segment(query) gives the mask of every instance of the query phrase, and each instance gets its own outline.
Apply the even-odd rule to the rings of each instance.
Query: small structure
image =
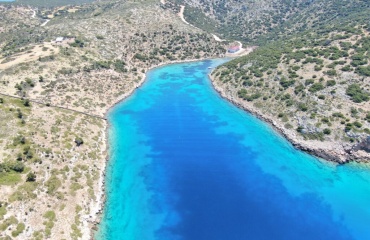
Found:
[[[240,46],[232,46],[228,49],[228,53],[235,53],[239,51],[240,50]]]
[[[64,39],[64,37],[57,37],[55,41],[57,43],[62,43]]]

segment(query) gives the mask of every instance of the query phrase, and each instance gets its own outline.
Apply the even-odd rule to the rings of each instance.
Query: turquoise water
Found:
[[[368,166],[354,163],[341,166],[319,160],[297,150],[264,123],[222,99],[213,89],[207,76],[209,69],[227,61],[219,59],[165,66],[149,72],[147,82],[130,97],[115,107],[109,114],[110,128],[110,161],[107,169],[106,184],[107,199],[103,217],[96,238],[114,240],[149,240],[156,239],[165,240],[184,239],[188,240],[297,239],[370,239],[370,170]]]

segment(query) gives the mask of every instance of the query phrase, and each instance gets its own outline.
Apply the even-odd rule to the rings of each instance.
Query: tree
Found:
[[[10,169],[12,169],[14,171],[19,172],[23,172],[24,168],[24,164],[23,163],[19,161],[14,161],[16,162],[11,162],[9,165]]]
[[[29,107],[30,106],[30,102],[29,99],[24,99],[23,104],[24,106]]]
[[[77,145],[78,146],[82,145],[84,142],[82,138],[78,137],[76,137],[75,142]]]
[[[27,174],[27,178],[26,181],[28,182],[32,182],[36,181],[36,174],[34,172],[30,172]]]
[[[315,83],[313,84],[312,84],[310,88],[308,90],[311,92],[316,92],[324,89],[324,86],[320,83]]]
[[[17,109],[17,117],[21,119],[23,118],[23,114],[20,109]]]
[[[15,88],[19,91],[23,90],[22,89],[22,87],[18,82],[15,86]]]
[[[331,130],[327,128],[326,127],[323,131],[324,134],[329,135],[331,132]]]

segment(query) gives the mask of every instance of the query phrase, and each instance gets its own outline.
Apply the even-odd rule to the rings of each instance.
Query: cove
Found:
[[[370,239],[370,169],[368,165],[355,163],[338,165],[315,158],[297,150],[265,123],[221,98],[213,88],[207,75],[212,69],[228,60],[222,59],[169,65],[148,71],[146,83],[128,98],[113,108],[107,116],[111,125],[109,130],[110,160],[107,167],[106,184],[106,202],[102,219],[95,237],[100,240],[155,240],[219,240],[276,239]]]

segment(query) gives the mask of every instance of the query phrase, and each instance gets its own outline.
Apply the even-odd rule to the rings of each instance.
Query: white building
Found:
[[[57,43],[61,43],[64,39],[64,37],[57,37],[55,41]]]

